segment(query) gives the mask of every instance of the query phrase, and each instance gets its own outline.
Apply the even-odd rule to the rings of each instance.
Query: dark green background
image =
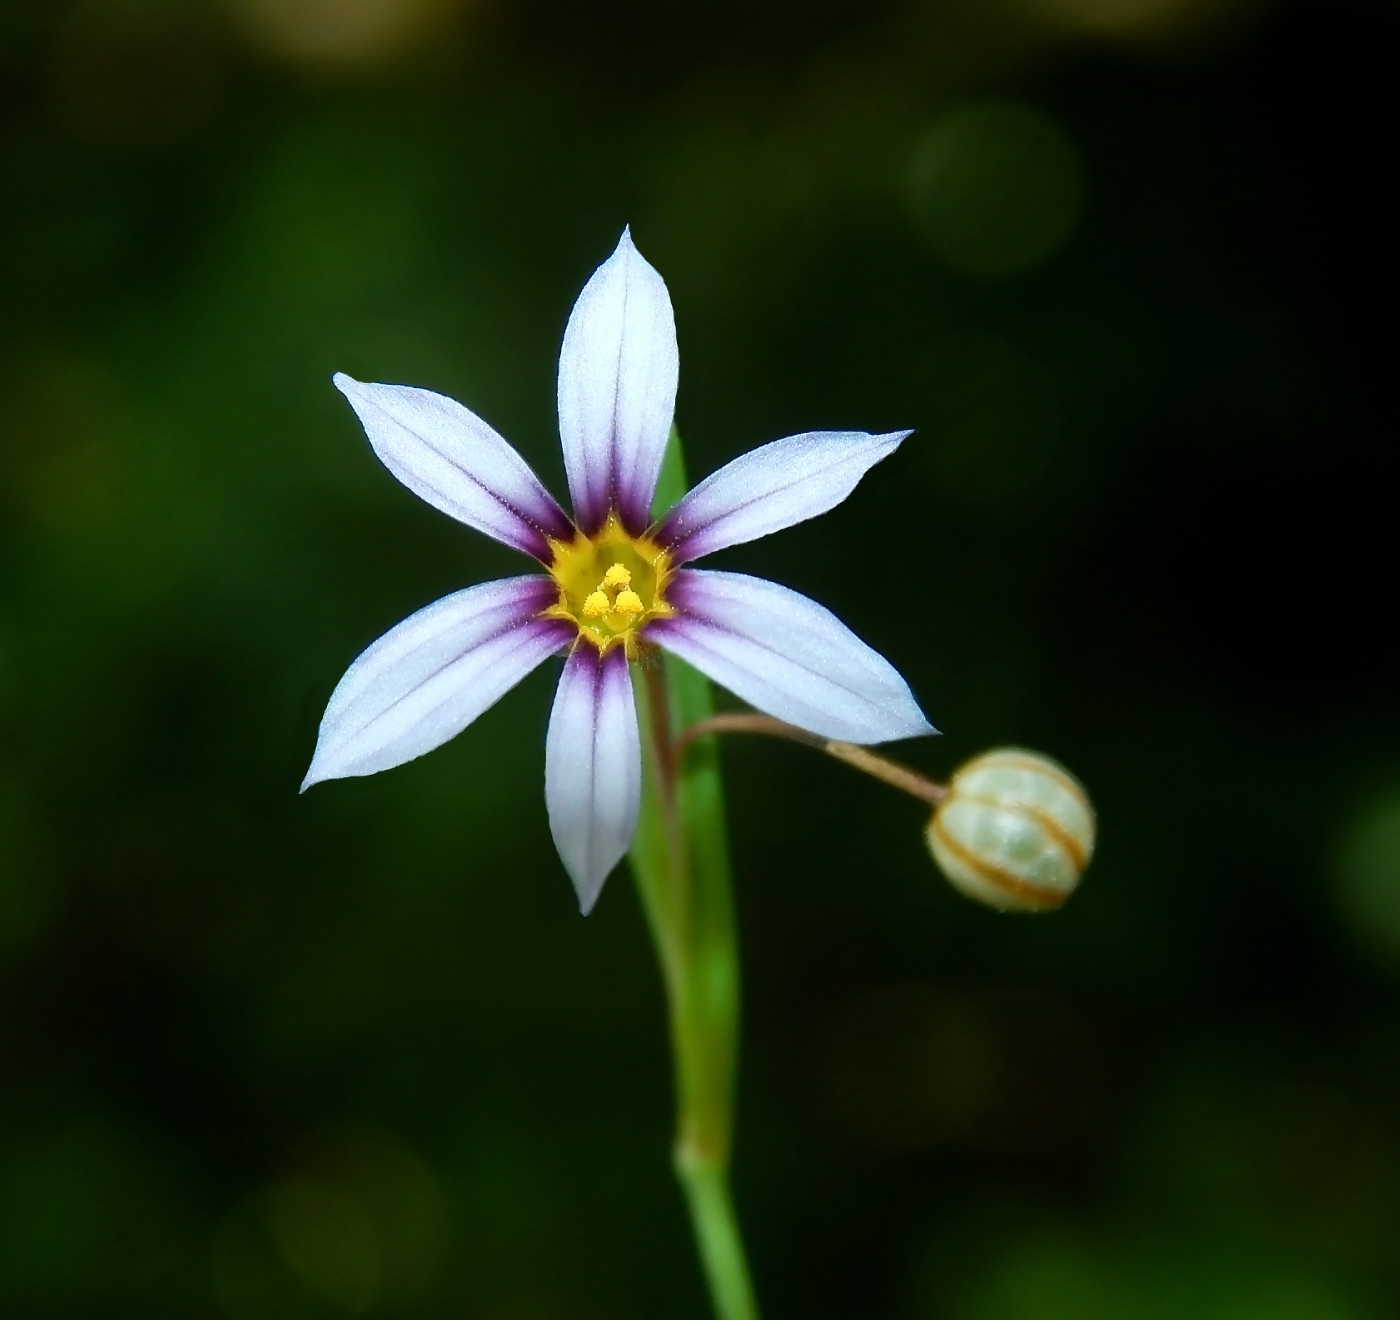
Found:
[[[1053,918],[1000,918],[955,896],[924,854],[919,807],[795,746],[735,740],[724,748],[747,998],[736,1188],[767,1316],[918,1320],[1367,1320],[1400,1312],[1400,706],[1395,689],[1394,104],[1397,11],[1391,3],[1165,4],[1154,21],[1090,31],[1108,0],[826,0],[661,4],[483,0],[426,15],[421,32],[332,42],[355,0],[328,0],[305,31],[269,21],[266,2],[4,1],[0,30],[0,1314],[34,1318],[703,1317],[707,1303],[667,1161],[671,1095],[659,980],[625,870],[583,921],[548,838],[541,791],[550,666],[442,751],[388,774],[296,795],[325,697],[356,652],[433,597],[524,563],[416,501],[376,464],[330,373],[419,384],[462,398],[563,491],[552,408],[557,347],[572,298],[627,224],[673,293],[683,358],[678,417],[697,476],[757,443],[812,427],[918,431],[831,516],[719,558],[816,595],[896,663],[945,737],[901,752],[932,774],[1002,742],[1042,747],[1079,773],[1101,809],[1101,849],[1081,892]]]

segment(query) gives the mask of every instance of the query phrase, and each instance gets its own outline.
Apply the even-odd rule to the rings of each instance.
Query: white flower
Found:
[[[434,507],[539,561],[545,572],[473,586],[432,603],[390,630],[353,661],[328,703],[303,789],[322,780],[375,773],[418,757],[454,737],[550,655],[567,652],[546,735],[545,793],[552,835],[586,913],[632,839],[640,806],[641,756],[628,661],[652,645],[666,648],[760,710],[826,737],[869,744],[934,732],[899,673],[820,604],[762,578],[681,566],[823,513],[842,501],[871,466],[894,451],[908,433],[814,432],[785,438],[746,453],[705,479],[653,524],[651,506],[672,421],[679,368],[673,314],[665,284],[624,233],[616,250],[588,281],[571,313],[560,355],[557,411],[574,517],[570,519],[515,450],[486,423],[449,398],[422,389],[334,378],[361,420],[376,454],[399,480]]]

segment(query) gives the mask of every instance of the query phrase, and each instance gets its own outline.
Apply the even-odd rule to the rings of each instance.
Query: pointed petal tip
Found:
[[[941,731],[931,724],[926,718],[922,718],[918,727],[906,734],[901,735],[902,738],[910,738],[936,736],[942,736]]]
[[[451,398],[422,388],[375,382],[360,382],[340,371],[332,379],[355,413],[376,456],[403,485],[442,513],[544,563],[550,560],[546,537],[566,538],[574,531],[568,518],[519,453],[478,416]]]
[[[560,438],[576,522],[587,532],[601,526],[611,508],[616,510],[627,529],[639,534],[650,522],[651,502],[672,423],[679,367],[673,311],[664,281],[637,249],[627,227],[612,253],[590,276],[571,311],[560,350],[558,388]]]
[[[846,499],[869,470],[895,452],[911,430],[886,433],[852,432],[804,432],[765,444],[740,455],[693,487],[660,521],[656,537],[678,563],[704,558],[716,551],[762,537],[825,513]]]
[[[766,580],[728,572],[686,568],[677,574],[669,597],[678,614],[647,625],[651,638],[757,709],[827,738],[864,746],[929,735],[933,730],[907,683],[889,661],[868,646],[827,609],[799,593]]]
[[[328,767],[326,763],[327,759],[324,749],[318,740],[318,745],[298,790],[299,795],[306,793],[310,788],[318,784],[347,776],[332,767]]]
[[[639,249],[631,232],[630,223],[624,227],[613,252],[603,264],[608,265],[620,259],[630,266],[632,262],[640,262],[643,268],[660,278],[659,274]]]
[[[564,865],[576,894],[581,917],[588,917],[596,907],[606,882],[621,860],[620,857],[599,872],[596,868],[591,872],[578,873],[567,861]]]
[[[587,918],[594,909],[608,878],[621,860],[620,857],[608,865],[601,873],[576,870],[577,859],[565,858],[561,851],[560,859],[572,885],[578,902],[580,915]]]
[[[928,720],[906,684],[910,709],[907,730],[897,736],[902,739],[907,739],[940,735],[940,731]]]
[[[298,796],[303,795],[312,787],[323,782],[340,777],[333,773],[326,772],[319,763],[317,758],[313,756],[313,759],[298,789]]]
[[[941,736],[941,732],[920,714],[909,719],[893,722],[877,731],[871,729],[872,737],[846,740],[859,745],[881,745],[892,742],[906,741],[929,736]]]
[[[571,875],[578,899],[580,916],[585,918],[589,916],[594,909],[601,893],[602,886],[601,882],[591,887],[591,891]]]
[[[574,887],[582,916],[590,913],[609,875],[624,857],[635,832],[640,804],[641,750],[630,676],[624,652],[617,650],[602,658],[591,647],[579,646],[571,654],[560,679],[546,737],[545,792],[550,829],[562,864]]]

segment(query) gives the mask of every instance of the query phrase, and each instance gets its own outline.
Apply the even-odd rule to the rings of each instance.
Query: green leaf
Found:
[[[688,484],[681,441],[678,430],[672,425],[651,509],[653,520],[658,519],[672,508],[688,490]]]
[[[739,979],[718,739],[712,736],[692,742],[675,768],[674,803],[668,803],[663,788],[662,749],[683,730],[714,713],[709,680],[675,656],[648,658],[635,676],[644,750],[642,809],[630,859],[643,898],[666,978],[676,1047],[682,1140],[688,1125],[727,1154],[738,1031]],[[681,439],[673,427],[665,456],[653,511],[666,512],[687,490]]]
[[[709,681],[673,656],[645,656],[637,668],[635,686],[643,744],[643,786],[640,818],[629,859],[642,897],[665,980],[675,1064],[678,1117],[675,1161],[686,1195],[716,1313],[723,1320],[756,1320],[757,1312],[727,1181],[732,1128],[739,1027],[739,971],[718,746],[714,735],[694,741],[678,759],[672,748],[677,735],[714,712]],[[665,513],[687,490],[680,435],[672,428],[653,506],[653,517]]]

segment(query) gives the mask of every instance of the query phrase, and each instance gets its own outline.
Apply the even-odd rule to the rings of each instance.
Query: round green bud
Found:
[[[971,898],[1000,910],[1041,911],[1056,908],[1073,892],[1092,856],[1095,840],[1095,815],[1084,789],[1066,769],[1047,757],[1023,749],[1003,748],[984,753],[964,764],[954,774],[926,829],[927,844],[939,867],[956,888]]]

